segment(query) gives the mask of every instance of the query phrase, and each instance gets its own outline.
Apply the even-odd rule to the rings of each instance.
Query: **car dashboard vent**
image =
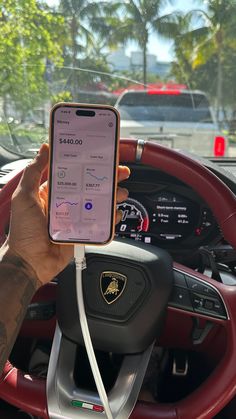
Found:
[[[10,173],[10,171],[11,173],[13,169],[0,169],[0,178],[1,178],[6,175]]]

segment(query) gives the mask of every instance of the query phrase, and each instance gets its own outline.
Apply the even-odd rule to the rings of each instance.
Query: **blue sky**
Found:
[[[158,38],[156,35],[151,35],[150,40],[148,47],[148,52],[156,55],[159,61],[170,61],[173,59],[172,46],[172,42]],[[173,11],[180,10],[186,12],[194,8],[198,8],[200,3],[202,8],[203,1],[193,0],[174,0],[171,5],[168,6],[163,9],[163,14],[171,13]],[[137,50],[138,48],[136,44],[132,42],[127,46],[126,50],[126,54],[129,55],[131,51]],[[51,6],[59,4],[59,0],[45,0]]]

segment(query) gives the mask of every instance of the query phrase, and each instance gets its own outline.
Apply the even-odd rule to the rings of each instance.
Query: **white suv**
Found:
[[[157,142],[172,148],[184,150],[203,156],[216,157],[223,157],[228,155],[228,141],[221,133],[205,92],[197,91],[170,89],[171,90],[158,89],[146,90],[128,90],[121,94],[114,106],[119,110],[121,117],[121,137],[124,138],[130,137],[143,139]]]

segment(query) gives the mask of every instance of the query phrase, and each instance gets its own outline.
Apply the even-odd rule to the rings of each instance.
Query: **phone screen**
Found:
[[[52,241],[59,242],[106,244],[113,236],[114,207],[117,157],[118,119],[118,113],[113,108],[105,107],[90,107],[73,104],[59,104],[52,110],[51,119],[51,130],[50,134],[51,148],[49,183],[49,234]]]

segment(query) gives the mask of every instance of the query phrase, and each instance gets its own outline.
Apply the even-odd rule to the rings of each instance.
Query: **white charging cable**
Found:
[[[107,395],[104,386],[97,362],[93,347],[89,330],[85,311],[83,295],[82,276],[82,270],[86,268],[85,247],[82,245],[74,245],[74,256],[76,268],[76,289],[78,306],[80,321],[81,328],[86,349],[91,368],[96,385],[98,393],[104,409],[107,419],[113,419],[113,415],[111,411]]]

